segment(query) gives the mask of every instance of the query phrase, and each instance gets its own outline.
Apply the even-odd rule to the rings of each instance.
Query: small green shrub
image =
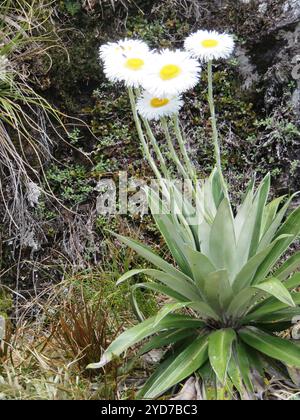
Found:
[[[47,172],[47,179],[54,193],[56,193],[69,205],[75,205],[84,202],[88,198],[89,194],[93,191],[93,187],[89,184],[90,182],[87,170],[83,166],[77,165],[70,167],[62,169],[56,165],[52,165]]]

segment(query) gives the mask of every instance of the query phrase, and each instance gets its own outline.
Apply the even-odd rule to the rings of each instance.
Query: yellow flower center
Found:
[[[164,106],[168,104],[170,101],[170,100],[166,98],[162,99],[157,98],[153,98],[151,101],[151,106],[155,108],[159,108]]]
[[[126,61],[125,66],[126,67],[131,70],[135,71],[139,70],[143,67],[145,63],[144,60],[143,60],[139,58],[131,58]]]
[[[203,40],[201,44],[204,48],[214,48],[218,46],[219,45],[219,41],[214,39],[205,39],[207,40]]]
[[[169,80],[173,79],[177,77],[181,74],[182,71],[180,67],[176,65],[172,64],[167,65],[163,66],[160,72],[160,76],[162,80]]]

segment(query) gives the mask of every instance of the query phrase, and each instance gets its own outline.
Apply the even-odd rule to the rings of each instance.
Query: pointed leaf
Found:
[[[285,331],[287,331],[291,326],[291,322],[287,322],[286,321],[282,322],[269,322],[265,323],[261,322],[255,322],[255,326],[259,329],[260,329],[266,332],[273,333],[279,333]],[[249,323],[247,323],[243,325],[247,325]]]
[[[256,324],[262,324],[267,325],[270,327],[276,324],[278,324],[289,323],[288,328],[290,328],[294,318],[297,318],[300,314],[300,307],[298,306],[294,308],[289,307],[280,311],[265,315],[260,317],[253,322]],[[244,325],[246,325],[250,323],[245,321]]]
[[[252,320],[256,320],[260,319],[266,315],[271,314],[287,309],[287,305],[286,304],[274,299],[268,299],[270,300],[266,301],[261,305],[257,308],[254,308],[253,312],[252,312],[246,317],[245,322]],[[300,293],[291,293],[292,298],[296,305],[300,305]]]
[[[269,193],[270,189],[270,174],[267,174],[260,186],[256,194],[255,201],[257,201],[257,211],[255,224],[253,234],[251,241],[251,245],[249,253],[249,258],[256,254],[261,234],[262,222],[263,214]]]
[[[207,361],[208,355],[208,336],[200,336],[177,356],[158,376],[144,395],[144,398],[153,399],[159,396],[172,387],[191,375]]]
[[[268,334],[261,331],[254,327],[247,327],[239,331],[239,335],[244,342],[253,348],[266,355],[272,358],[280,361],[290,366],[300,367],[300,354],[299,347],[288,341]]]
[[[209,258],[212,263],[213,263],[210,256],[209,249],[209,240],[211,232],[211,224],[205,221],[204,221],[199,225],[198,230],[198,235],[200,242],[200,249],[202,254]]]
[[[269,256],[277,242],[282,239],[286,239],[290,235],[282,235],[273,241],[270,245],[260,252],[252,257],[245,265],[237,275],[233,282],[233,289],[237,292],[251,285],[253,278],[259,267],[265,260]]]
[[[280,280],[284,280],[292,273],[296,271],[300,268],[300,252],[298,252],[294,254],[283,263],[279,269],[275,271],[274,276]]]
[[[249,194],[240,211],[242,214],[238,213],[235,220],[235,229],[238,234],[236,242],[237,244],[237,251],[235,256],[234,271],[234,275],[245,265],[249,258],[249,253],[255,224],[257,215],[257,209],[258,203],[256,202],[253,203],[253,195],[251,190]],[[244,223],[241,225],[239,224]]]
[[[273,278],[266,281],[255,286],[254,287],[260,290],[264,291],[278,299],[280,301],[288,305],[289,306],[294,307],[296,306],[289,292],[279,280],[275,278]]]
[[[179,341],[183,340],[187,340],[188,338],[192,339],[196,337],[196,330],[192,330],[182,329],[180,330],[176,329],[174,330],[170,330],[162,332],[150,339],[148,343],[144,345],[138,353],[138,357],[142,355],[149,352],[154,349],[159,349],[168,345],[177,343]]]
[[[168,352],[167,356],[159,365],[155,371],[146,382],[143,387],[137,394],[137,398],[139,399],[144,398],[145,395],[155,382],[157,378],[159,378],[162,374],[174,361],[182,351],[183,351],[186,346],[178,348],[173,352]]]
[[[287,280],[283,282],[283,284],[287,289],[292,291],[293,290],[299,287],[300,287],[300,273],[296,273]]]
[[[272,201],[265,207],[263,215],[261,232],[263,237],[264,235],[274,220],[277,214],[279,206],[283,200],[286,196],[282,196],[278,198],[277,198]]]
[[[263,249],[266,246],[272,241],[276,234],[277,230],[278,230],[287,211],[289,207],[291,202],[295,196],[297,194],[293,194],[289,199],[285,205],[280,209],[275,218],[267,230],[262,237],[259,244],[259,250]]]
[[[156,333],[165,329],[176,328],[180,329],[183,328],[200,328],[204,326],[203,322],[189,316],[169,314],[159,323],[154,327],[153,325],[155,321],[156,317],[152,317],[133,327],[127,330],[114,340],[105,352],[100,362],[88,366],[88,368],[94,369],[103,367],[113,359],[113,357],[118,356],[132,346],[146,338]]]
[[[154,328],[169,314],[179,309],[181,309],[187,306],[191,302],[178,302],[174,303],[169,303],[165,305],[164,305],[162,309],[160,309],[155,318],[153,325]]]
[[[197,301],[200,297],[200,296],[196,287],[189,278],[183,278],[175,274],[171,275],[162,271],[151,269],[135,269],[137,270],[132,270],[126,273],[118,280],[117,285],[118,285],[132,277],[136,275],[144,274],[154,279],[159,281],[178,294],[182,295],[188,299],[193,301]]]
[[[244,383],[249,392],[254,392],[253,383],[252,385],[251,379],[251,375],[250,364],[245,346],[242,342],[238,341],[236,345],[236,353],[237,361],[242,377]]]
[[[228,365],[231,357],[232,351],[232,346],[233,342],[236,338],[236,335],[233,329],[222,329],[224,330],[219,330],[213,333],[209,336],[209,348],[208,350],[210,363],[220,382],[225,385],[227,373]]]
[[[141,256],[150,262],[157,267],[169,274],[174,275],[179,278],[186,281],[190,281],[191,279],[183,273],[178,270],[170,264],[165,261],[160,257],[153,252],[150,248],[143,245],[138,242],[117,234],[111,233],[122,242],[130,247],[135,251]]]
[[[222,182],[220,178],[220,174],[218,170],[215,168],[212,173],[209,180],[210,180],[212,189],[212,193],[214,200],[215,205],[217,210],[224,198],[224,194],[222,186]]]
[[[218,315],[222,313],[227,307],[231,300],[233,296],[233,292],[228,278],[227,270],[221,270],[212,273],[208,275],[205,282],[204,295],[205,299],[208,303]]]
[[[240,231],[240,235],[237,239],[237,247],[234,266],[234,275],[240,271],[250,258],[256,254],[261,227],[261,223],[264,205],[265,205],[270,183],[269,177],[267,176],[260,185],[254,197],[253,201],[249,202],[249,198],[244,203],[244,216],[243,214],[244,223]],[[238,219],[234,222],[237,223]]]
[[[300,233],[300,206],[290,215],[286,221],[279,230],[276,235],[276,237],[287,234],[292,236],[282,240],[278,241],[271,253],[261,265],[256,273],[254,281],[258,283],[264,278],[266,277],[269,272],[287,249]]]
[[[219,208],[211,229],[209,244],[209,252],[210,258],[212,262],[217,268],[222,269],[226,269],[231,272],[234,262],[235,251],[236,249],[235,236],[232,213],[230,205],[227,199],[224,199]]]
[[[163,236],[174,259],[182,271],[189,276],[191,276],[191,271],[187,260],[182,249],[183,239],[179,235],[177,225],[171,222],[172,217],[169,215],[163,215],[153,214],[153,217],[156,223],[158,228]]]
[[[134,292],[138,289],[146,289],[151,290],[160,294],[164,294],[168,297],[175,299],[180,302],[185,302],[186,298],[183,296],[179,294],[172,289],[168,287],[161,284],[158,284],[154,282],[148,282],[144,283],[138,283],[131,286],[132,291]]]
[[[170,181],[166,181],[166,187],[170,193],[168,197],[164,196],[163,201],[157,192],[150,188],[146,189],[149,206],[152,214],[154,218],[158,217],[161,215],[167,215],[174,226],[174,231],[179,233],[177,234],[182,237],[183,241],[193,247],[195,246],[195,239],[193,235],[193,227],[188,224],[186,214],[194,210],[190,203],[185,200],[185,196],[177,189],[176,182],[172,182],[170,187]],[[203,217],[200,213],[198,217],[199,218]],[[185,210],[188,205],[189,209]],[[155,223],[158,223],[158,218]],[[180,218],[180,223],[178,219],[178,218]],[[167,240],[166,236],[165,240]]]
[[[253,203],[254,191],[254,180],[252,180],[248,187],[244,197],[241,204],[238,209],[237,212],[234,223],[237,241],[237,243],[239,238],[246,221],[250,218],[249,217]]]
[[[233,384],[235,388],[238,392],[242,400],[242,396],[244,392],[244,387],[241,374],[239,369],[234,359],[232,357],[229,362],[228,369],[228,376]],[[227,379],[227,385],[228,383],[228,377]]]
[[[215,203],[215,199],[213,195],[212,188],[212,184],[210,179],[204,181],[203,186],[203,198],[202,198],[204,205],[204,209],[205,219],[210,220],[214,220],[217,210]]]
[[[135,294],[136,290],[141,289],[146,289],[151,290],[160,294],[164,294],[165,296],[173,298],[180,302],[184,302],[186,299],[182,296],[177,293],[173,290],[163,285],[152,282],[153,283],[149,282],[145,283],[140,283],[136,284],[131,287],[131,302],[133,309],[134,312],[136,316],[139,321],[143,321],[146,319],[145,318],[141,310],[140,310],[138,301]]]
[[[185,246],[185,252],[186,256],[189,262],[189,265],[191,269],[193,278],[195,283],[201,292],[201,295],[203,295],[203,291],[206,278],[208,275],[216,270],[210,260],[203,254],[190,248],[191,247]]]
[[[198,313],[200,318],[206,320],[211,320],[220,321],[220,318],[216,312],[205,302],[199,302],[192,302],[187,306],[194,310]]]
[[[253,306],[257,302],[261,300],[261,296],[259,292],[253,288],[250,287],[242,290],[238,293],[235,296],[231,302],[227,310],[227,315],[235,319],[240,317],[248,312]]]

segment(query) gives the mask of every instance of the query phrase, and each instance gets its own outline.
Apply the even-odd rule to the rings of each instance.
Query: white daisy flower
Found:
[[[166,49],[161,52],[153,54],[150,63],[146,68],[142,84],[145,90],[158,97],[159,98],[171,96],[175,96],[188,90],[194,87],[198,82],[201,70],[199,64],[195,59],[191,58],[187,52],[179,50],[173,51]]]
[[[117,42],[110,42],[100,47],[100,58],[104,61],[122,56],[122,55],[134,52],[141,54],[149,52],[149,48],[147,44],[139,40],[124,39]]]
[[[104,72],[107,78],[112,82],[121,81],[125,82],[126,86],[131,87],[136,87],[140,86],[143,76],[143,72],[151,57],[151,54],[148,46],[144,42],[136,40],[129,40],[125,39],[115,43],[109,43],[100,47],[100,57],[104,64]]]
[[[158,120],[164,117],[173,116],[171,115],[177,114],[183,105],[183,100],[178,96],[169,96],[158,98],[154,96],[148,92],[144,92],[142,96],[138,99],[137,104],[137,109],[140,115],[144,118],[148,120]]]
[[[229,57],[232,53],[234,48],[234,40],[232,36],[227,34],[221,34],[215,31],[200,30],[195,33],[189,36],[185,41],[185,49],[189,52],[195,57],[200,59],[204,61],[210,61],[214,59],[225,59]]]

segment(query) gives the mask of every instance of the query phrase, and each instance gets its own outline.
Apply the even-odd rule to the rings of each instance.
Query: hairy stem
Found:
[[[169,129],[168,124],[165,118],[161,119],[162,128],[163,128],[170,154],[171,157],[177,168],[179,172],[184,178],[184,179],[188,179],[189,177],[186,171],[181,163],[173,144],[170,133]]]
[[[192,164],[186,148],[186,144],[181,132],[178,115],[177,115],[173,117],[174,124],[174,128],[176,136],[180,149],[181,153],[183,157],[186,168],[188,173],[191,180],[196,181],[196,172]]]
[[[146,119],[142,119],[147,132],[147,134],[149,138],[160,164],[163,174],[166,179],[170,179],[170,176],[166,163],[165,159],[162,153],[155,137],[149,123]]]
[[[132,88],[128,88],[128,90],[131,106],[134,119],[139,138],[141,142],[142,148],[149,163],[155,175],[159,180],[162,179],[161,173],[160,172],[157,167],[155,162],[151,155],[148,145],[145,139],[140,120],[137,111],[136,107],[135,96]]]
[[[229,198],[228,195],[228,191],[226,183],[222,171],[221,156],[219,140],[219,136],[217,126],[217,121],[216,116],[214,99],[213,90],[213,71],[212,62],[211,59],[208,63],[208,100],[210,109],[212,128],[212,135],[214,147],[215,157],[217,167],[222,185],[223,192],[225,197]]]

